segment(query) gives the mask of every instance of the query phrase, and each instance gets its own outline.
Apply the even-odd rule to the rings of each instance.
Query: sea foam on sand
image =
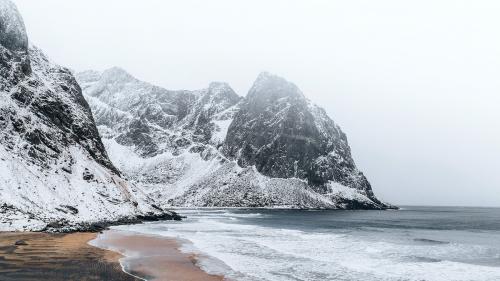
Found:
[[[450,230],[439,230],[384,226],[387,222],[380,223],[380,227],[360,227],[353,224],[357,221],[362,225],[369,225],[371,219],[364,220],[364,216],[379,215],[395,224],[406,219],[398,217],[406,213],[382,212],[307,212],[281,211],[277,214],[270,210],[215,210],[178,210],[181,214],[189,217],[181,222],[161,222],[138,225],[122,226],[113,228],[169,237],[187,239],[191,243],[184,243],[180,249],[187,253],[205,254],[206,259],[200,259],[199,263],[206,271],[214,273],[224,272],[226,277],[236,280],[267,280],[271,281],[300,280],[369,280],[390,281],[394,280],[425,281],[489,281],[500,280],[500,249],[490,242],[500,236],[499,232],[478,232]],[[319,219],[326,217],[329,218],[348,216],[344,226],[337,225],[327,229],[309,229],[299,224],[321,225]],[[413,222],[422,221],[418,217]],[[393,215],[395,219],[387,219]]]
[[[117,252],[125,256],[120,261],[124,271],[140,279],[149,281],[156,280],[166,280],[219,281],[225,279],[221,275],[212,275],[207,273],[197,266],[198,259],[197,255],[184,253],[179,250],[180,244],[178,240],[164,237],[117,230],[110,230],[102,233],[95,239],[89,242],[93,246]]]

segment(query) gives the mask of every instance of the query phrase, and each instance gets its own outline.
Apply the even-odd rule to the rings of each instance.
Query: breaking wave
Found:
[[[373,280],[377,281],[424,280],[489,281],[500,280],[500,246],[494,241],[500,241],[500,232],[496,230],[474,231],[446,229],[435,230],[431,227],[404,227],[396,228],[386,220],[377,227],[360,227],[356,225],[347,226],[339,222],[337,213],[331,211],[332,223],[326,223],[325,212],[307,212],[308,224],[297,224],[297,218],[303,219],[302,213],[294,211],[226,210],[181,210],[181,214],[189,216],[184,222],[166,222],[117,227],[139,232],[187,239],[181,250],[188,252],[203,253],[204,257],[199,264],[209,273],[223,273],[231,279],[242,280],[267,280],[271,281],[292,280],[312,281],[317,280]],[[363,225],[365,220],[374,221],[364,212],[350,212],[351,220]]]

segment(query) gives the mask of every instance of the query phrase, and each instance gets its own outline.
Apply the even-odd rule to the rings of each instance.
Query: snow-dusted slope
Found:
[[[226,160],[216,148],[222,146],[229,126],[241,100],[226,83],[211,83],[208,88],[195,91],[169,91],[138,80],[119,68],[113,68],[100,73],[89,71],[77,74],[77,78],[94,113],[98,127],[110,156],[117,167],[133,182],[145,188],[163,206],[172,206],[173,199],[184,194],[191,186],[222,165],[218,162]],[[196,205],[207,205],[200,203]]]
[[[131,181],[140,186],[163,207],[280,207],[305,208],[387,208],[373,196],[367,180],[355,169],[345,137],[338,127],[328,117],[324,111],[309,103],[300,92],[286,90],[291,84],[283,84],[282,95],[296,94],[304,106],[296,109],[312,115],[310,124],[287,123],[283,123],[281,116],[290,113],[287,99],[272,99],[267,101],[284,108],[264,114],[249,111],[250,104],[258,100],[251,95],[261,95],[253,90],[246,99],[238,97],[226,83],[211,83],[208,88],[196,91],[169,91],[138,80],[121,69],[113,68],[100,73],[92,71],[77,74],[77,78],[93,111],[106,148],[112,161]],[[333,160],[343,156],[353,177],[345,177],[341,182],[334,177],[326,178],[322,185],[313,184],[300,168],[294,173],[269,173],[256,162],[242,161],[241,148],[250,144],[264,134],[262,148],[275,138],[283,124],[290,126],[301,125],[314,127],[316,134],[311,134],[309,138],[327,142],[322,151],[311,160],[310,165],[334,165],[326,171],[343,169],[342,162]],[[298,151],[305,147],[300,143],[291,141],[285,147],[294,147]],[[298,161],[287,159],[288,155],[281,155],[282,159],[292,161],[292,167],[304,165]],[[270,86],[262,83],[262,74],[253,89]],[[287,172],[291,164],[284,161],[279,163]],[[269,149],[265,153],[273,158],[278,152]],[[361,183],[359,187],[349,184],[359,179]],[[272,97],[276,89],[269,88]],[[260,123],[260,128],[253,126]],[[260,155],[252,150],[253,155]]]
[[[123,179],[108,157],[95,125],[91,111],[81,92],[80,88],[70,71],[52,63],[35,47],[29,46],[23,22],[14,4],[7,0],[0,0],[0,230],[40,230],[47,227],[71,229],[87,227],[93,223],[132,220],[139,218],[159,216],[172,217],[171,213],[161,211],[145,194]]]
[[[197,91],[170,91],[138,80],[120,68],[113,68],[100,73],[89,71],[77,74],[77,78],[92,109],[98,126],[105,137],[114,137],[119,144],[126,146],[134,146],[134,151],[143,157],[151,157],[169,151],[176,153],[188,147],[194,142],[217,144],[225,133],[232,117],[234,110],[241,98],[225,83],[212,83],[208,88]]]
[[[383,205],[373,194],[370,184],[364,175],[357,169],[351,154],[346,135],[342,131],[328,116],[323,109],[311,103],[295,85],[280,77],[267,73],[261,73],[253,85],[230,126],[224,147],[224,152],[231,159],[235,159],[241,167],[255,166],[258,171],[267,176],[275,178],[296,178],[303,179],[318,192],[328,196],[343,186],[342,190],[352,190],[368,198],[376,205]],[[367,207],[364,202],[349,202],[354,207]]]

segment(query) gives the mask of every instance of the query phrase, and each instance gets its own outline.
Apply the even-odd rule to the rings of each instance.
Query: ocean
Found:
[[[404,280],[427,281],[435,280],[500,281],[500,208],[430,207],[404,207],[400,210],[382,211],[362,211],[320,210],[316,211],[261,209],[181,209],[176,211],[188,217],[182,222],[155,222],[146,224],[112,227],[118,229],[177,238],[182,242],[182,251],[196,253],[200,258],[200,266],[209,273],[225,274],[231,280],[297,280],[310,281],[337,280],[341,281],[366,280],[400,281]]]

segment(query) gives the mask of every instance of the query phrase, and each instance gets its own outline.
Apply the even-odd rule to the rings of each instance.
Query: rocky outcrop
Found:
[[[204,143],[220,144],[225,140],[217,136],[217,133],[228,129],[219,127],[221,121],[232,119],[234,112],[234,106],[238,104],[241,99],[227,83],[212,82],[209,86],[190,107],[189,112],[181,122],[180,125],[183,129],[192,131],[193,141]]]
[[[0,0],[0,205],[6,208],[0,208],[0,230],[17,230],[21,229],[38,230],[43,229],[48,222],[67,221],[74,223],[92,223],[104,220],[112,221],[152,214],[170,214],[153,208],[153,203],[145,194],[121,178],[119,172],[109,159],[94,122],[91,110],[71,72],[67,69],[54,64],[38,48],[29,45],[23,21],[14,4],[7,0]]]
[[[224,151],[229,158],[237,161],[241,167],[254,166],[261,174],[274,178],[296,178],[305,180],[320,193],[328,193],[332,182],[354,189],[365,195],[375,202],[380,203],[373,194],[370,184],[364,175],[357,169],[352,157],[346,136],[339,127],[331,120],[323,109],[311,103],[296,86],[280,77],[266,73],[261,73],[255,82],[229,128],[224,147]]]

